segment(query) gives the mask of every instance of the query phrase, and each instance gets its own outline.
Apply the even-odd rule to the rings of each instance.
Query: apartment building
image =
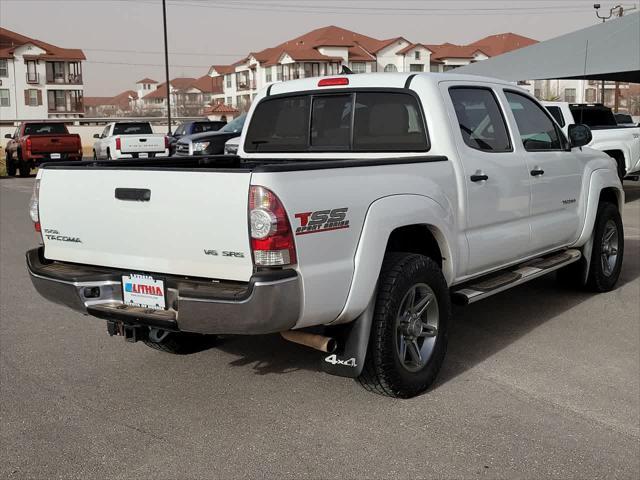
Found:
[[[610,81],[604,81],[604,98],[602,94],[602,82],[597,80],[558,79],[560,80],[537,80],[533,82],[534,88],[534,94],[537,98],[545,100],[564,101],[572,103],[602,103],[612,108],[616,106],[616,82]],[[629,83],[619,82],[617,86],[618,92],[617,106],[622,111],[628,111],[632,106],[630,102],[632,89]]]
[[[222,78],[214,78],[208,74],[198,78],[177,78],[170,80],[169,87],[172,116],[200,116],[203,112],[214,99],[215,95],[222,92]],[[139,99],[136,105],[137,111],[146,115],[167,115],[167,83],[159,83],[152,79],[146,78],[136,82],[136,89]]]
[[[103,117],[110,117],[125,116],[130,114],[134,111],[138,97],[137,91],[127,90],[112,97],[84,97],[85,116],[90,118]]]
[[[335,26],[329,26],[317,29],[293,39],[263,50],[249,53],[246,57],[231,65],[213,65],[207,74],[214,79],[219,79],[220,91],[213,94],[213,99],[241,110],[247,110],[257,91],[275,82],[301,78],[339,74],[343,65],[349,67],[354,73],[377,72],[422,72],[429,71],[442,72],[535,43],[533,39],[510,33],[489,36],[467,45],[415,43],[403,37],[397,37],[381,40]]]
[[[80,49],[61,48],[0,27],[0,121],[5,122],[28,119],[65,118],[76,118],[84,115],[82,64],[86,57]]]

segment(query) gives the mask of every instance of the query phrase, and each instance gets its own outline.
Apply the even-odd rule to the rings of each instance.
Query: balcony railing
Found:
[[[39,73],[37,72],[27,72],[26,75],[26,83],[29,84],[39,84]]]
[[[48,84],[64,84],[79,85],[83,83],[82,76],[81,74],[55,74],[52,76],[48,75],[46,80]]]
[[[83,102],[75,102],[68,107],[65,105],[59,105],[57,106],[53,105],[49,105],[48,110],[49,113],[84,113],[84,107]]]

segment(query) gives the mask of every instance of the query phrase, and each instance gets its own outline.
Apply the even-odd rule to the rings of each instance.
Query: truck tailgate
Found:
[[[122,142],[121,151],[123,153],[157,152],[165,152],[165,139],[163,135],[120,135],[121,141]]]
[[[28,137],[31,141],[31,150],[34,154],[49,153],[77,153],[80,148],[80,140],[79,136],[72,134],[64,135],[56,134],[54,135],[30,135]]]
[[[247,213],[250,172],[208,171],[100,169],[55,169],[43,169],[41,177],[39,211],[47,259],[125,269],[134,272],[160,273],[239,281],[248,281],[253,271],[249,240]]]

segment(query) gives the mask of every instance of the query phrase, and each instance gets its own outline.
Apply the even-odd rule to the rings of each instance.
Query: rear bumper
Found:
[[[26,157],[22,157],[26,161],[33,161],[36,166],[45,163],[65,161],[78,161],[82,160],[82,155],[75,153],[61,153],[59,158],[52,158],[50,153],[43,154],[39,153],[33,153]]]
[[[127,324],[152,326],[169,330],[209,334],[257,334],[272,333],[291,329],[297,322],[301,309],[301,281],[295,270],[284,270],[254,274],[249,283],[226,282],[214,283],[210,281],[158,275],[165,280],[168,310],[156,311],[123,305],[121,276],[132,272],[104,268],[49,261],[44,259],[42,247],[26,252],[26,263],[34,287],[44,298],[82,313],[109,320],[121,321]]]

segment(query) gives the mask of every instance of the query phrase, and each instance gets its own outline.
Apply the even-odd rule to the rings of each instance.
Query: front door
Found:
[[[506,90],[505,95],[519,131],[519,139],[517,148],[525,158],[531,181],[532,200],[531,205],[531,247],[534,253],[538,253],[571,243],[577,238],[579,225],[578,207],[582,185],[582,168],[580,158],[570,150],[567,140],[546,109],[524,93]]]
[[[471,275],[495,268],[511,261],[515,261],[528,255],[530,251],[530,230],[529,221],[531,193],[529,171],[522,155],[515,154],[504,113],[505,103],[499,92],[491,88],[462,84],[443,88],[457,146],[462,163],[464,184],[459,186],[466,190],[466,223],[464,227],[469,249],[469,257],[466,270],[462,275]]]

